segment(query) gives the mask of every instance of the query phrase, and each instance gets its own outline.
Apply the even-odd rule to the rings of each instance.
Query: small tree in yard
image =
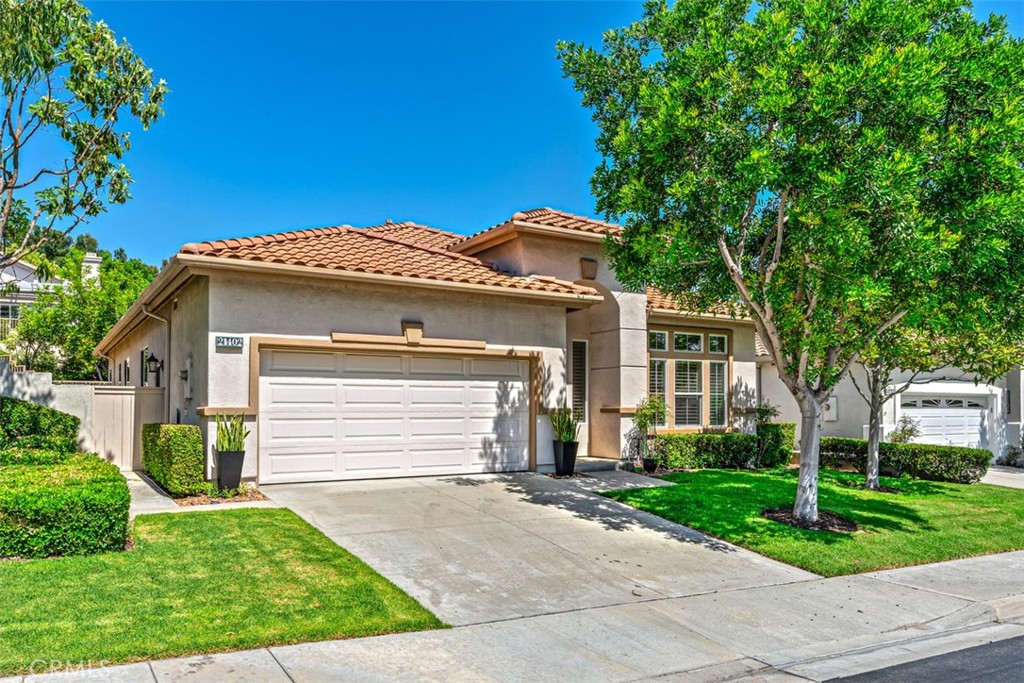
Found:
[[[166,89],[125,42],[120,43],[105,23],[92,21],[88,10],[74,0],[0,0],[0,217],[0,269],[54,242],[63,245],[68,234],[84,221],[101,214],[108,204],[121,204],[129,200],[130,171],[120,162],[130,146],[128,123],[135,122],[146,128],[162,114],[161,108]]]
[[[959,336],[943,336],[927,330],[909,330],[902,327],[893,327],[880,336],[872,347],[863,353],[858,363],[864,371],[863,385],[851,374],[854,386],[869,408],[867,463],[865,488],[879,489],[881,428],[884,404],[921,382],[920,376],[952,366],[980,381],[993,381],[1024,360],[1024,345],[1019,336],[1014,340],[1004,332],[991,333],[984,329],[972,330]],[[955,319],[960,326],[965,327],[971,318],[965,312]],[[896,371],[904,371],[905,378],[896,382],[891,381]],[[933,321],[933,328],[940,326]]]
[[[801,413],[800,470],[794,513],[801,521],[816,521],[821,411],[836,385],[888,330],[905,325],[919,330],[944,298],[968,309],[981,297],[989,306],[978,318],[985,323],[1022,325],[1013,312],[1024,277],[1024,167],[1024,50],[999,17],[980,24],[963,4],[949,0],[765,0],[710,0],[702,2],[649,3],[640,22],[605,34],[603,51],[567,42],[557,46],[564,73],[574,81],[599,128],[597,147],[605,159],[591,180],[599,211],[626,224],[622,236],[607,245],[619,279],[638,289],[651,284],[684,298],[697,311],[731,301],[749,316]]]

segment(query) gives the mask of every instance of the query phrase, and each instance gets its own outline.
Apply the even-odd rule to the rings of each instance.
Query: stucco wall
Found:
[[[564,308],[499,297],[388,287],[372,287],[347,283],[279,278],[268,279],[225,274],[209,279],[209,330],[207,336],[208,378],[207,406],[218,407],[246,406],[249,401],[249,360],[251,336],[284,336],[327,340],[332,332],[386,335],[401,335],[403,321],[422,321],[425,337],[484,340],[491,348],[541,351],[544,365],[544,405],[552,408],[566,399],[566,321]],[[546,415],[537,416],[537,464],[544,467],[553,463],[550,425]],[[250,422],[251,433],[243,477],[256,476],[256,423]],[[244,337],[245,343],[240,351],[217,351],[214,338],[219,335]],[[214,435],[211,428],[208,446]]]
[[[36,403],[76,416],[80,421],[78,440],[80,449],[89,453],[95,450],[91,429],[92,421],[92,386],[83,384],[53,384],[51,373],[21,372],[13,372],[10,368],[8,359],[0,357],[0,396],[6,396]]]

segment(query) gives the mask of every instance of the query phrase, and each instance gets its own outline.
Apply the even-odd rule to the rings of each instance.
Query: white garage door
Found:
[[[902,414],[910,417],[919,423],[921,432],[914,442],[931,444],[965,446],[979,448],[986,447],[984,435],[987,411],[987,405],[982,399],[967,397],[915,397],[905,396],[901,401]]]
[[[528,362],[509,359],[463,358],[414,355],[378,355],[325,352],[268,351],[261,353],[259,433],[259,480],[264,483],[336,480],[523,470],[528,469]]]

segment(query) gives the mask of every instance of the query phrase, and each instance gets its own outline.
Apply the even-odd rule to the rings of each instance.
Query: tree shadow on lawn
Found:
[[[800,537],[822,543],[840,543],[851,539],[847,533],[798,529],[785,524],[764,519],[761,514],[764,509],[792,507],[796,495],[797,472],[785,470],[766,472],[727,470],[702,470],[694,472],[671,475],[666,478],[677,483],[677,487],[639,492],[619,492],[612,494],[613,498],[629,502],[683,524],[690,524],[702,530],[729,538],[743,538],[753,533]],[[853,519],[864,531],[913,531],[934,529],[931,523],[912,506],[900,501],[900,494],[875,493],[842,486],[832,474],[822,477],[819,495],[819,508]],[[895,482],[899,485],[914,487],[914,494],[920,495],[925,492],[945,493],[941,487],[917,487],[918,482]]]
[[[497,474],[485,479],[470,477],[446,477],[440,480],[460,486],[478,487],[498,484],[507,491],[518,495],[520,502],[568,511],[578,519],[597,523],[606,531],[633,531],[639,529],[655,531],[665,538],[688,544],[696,544],[718,552],[737,552],[736,548],[729,544],[657,515],[618,502],[603,495],[586,490],[574,484],[572,480],[558,480],[532,473]]]

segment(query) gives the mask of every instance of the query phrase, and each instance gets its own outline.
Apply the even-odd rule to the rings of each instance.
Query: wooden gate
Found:
[[[123,470],[141,470],[142,440],[142,424],[166,421],[165,388],[98,386],[94,388],[92,402],[92,439],[97,453]]]

